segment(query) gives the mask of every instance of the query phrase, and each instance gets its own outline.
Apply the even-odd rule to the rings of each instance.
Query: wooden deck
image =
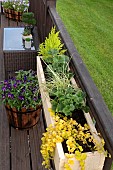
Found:
[[[41,166],[42,161],[42,157],[40,151],[41,140],[42,132],[44,131],[44,127],[43,123],[42,114],[40,120],[37,125],[32,128],[29,130],[22,130],[24,131],[17,130],[9,126],[7,118],[6,112],[3,105],[1,106],[0,104],[0,170],[45,170],[45,168]],[[3,80],[4,80],[4,75],[3,56],[3,28],[6,27],[13,27],[22,26],[22,23],[18,23],[14,21],[10,21],[3,16],[5,15],[1,15],[1,19],[0,36],[0,81]]]

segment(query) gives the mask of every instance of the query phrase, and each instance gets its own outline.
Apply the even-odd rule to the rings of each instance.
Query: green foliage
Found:
[[[41,55],[44,60],[48,63],[48,60],[51,64],[52,61],[51,61],[53,57],[54,53],[55,55],[58,54],[64,54],[66,50],[63,50],[63,44],[62,44],[59,36],[59,32],[56,32],[55,28],[54,26],[51,30],[51,32],[49,34],[48,39],[46,36],[45,42],[44,42],[39,45],[39,50],[38,54]]]
[[[65,55],[54,55],[52,59],[52,63],[47,65],[47,72],[50,78],[51,77],[54,75],[51,73],[51,69],[52,70],[62,76],[63,75],[65,74],[66,76],[71,77],[72,77],[72,74],[69,70],[69,57]]]
[[[36,23],[36,21],[34,17],[34,13],[32,12],[25,12],[27,13],[23,13],[22,16],[22,22],[23,22],[29,25],[35,25]]]
[[[25,36],[32,34],[31,33],[30,29],[25,28],[22,34]]]
[[[30,40],[31,42],[31,38],[26,38],[25,41],[29,42]]]
[[[47,88],[49,91],[50,99],[51,97],[52,109],[57,113],[64,114],[66,116],[72,115],[72,112],[76,110],[77,109],[86,110],[87,108],[85,101],[86,96],[84,92],[80,89],[79,88],[75,88],[71,85],[69,77],[68,77],[64,74],[60,74],[56,73],[52,70],[50,70],[53,75],[48,82],[48,79],[47,82]]]
[[[9,0],[7,1],[3,1],[2,3],[2,7],[5,9],[13,9],[13,2]]]
[[[3,1],[2,3],[2,7],[5,9],[9,9],[20,12],[24,12],[28,11],[29,5],[29,0],[25,0],[21,2],[22,1],[16,0],[17,1],[13,1],[7,0],[9,1]]]
[[[50,97],[55,98],[51,101],[52,105],[52,109],[57,113],[64,114],[66,116],[71,116],[72,113],[76,110],[84,110],[86,106],[85,101],[85,97],[86,97],[84,92],[80,89],[77,89],[73,88],[71,85],[69,86],[65,89],[61,88],[57,89],[57,87],[52,90],[50,94]]]

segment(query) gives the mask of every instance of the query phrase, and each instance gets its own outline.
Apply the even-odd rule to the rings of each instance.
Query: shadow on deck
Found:
[[[0,107],[0,170],[45,170],[45,168],[41,166],[42,161],[42,157],[40,151],[41,140],[42,132],[44,132],[44,128],[42,114],[39,121],[37,125],[30,129],[21,131],[15,129],[9,126],[5,109],[3,105],[1,106]],[[1,19],[0,36],[0,81],[3,80],[4,80],[4,73],[3,54],[3,28],[6,27],[13,27],[22,26],[22,23],[18,23],[14,21],[9,20],[4,17],[4,15],[1,15]]]

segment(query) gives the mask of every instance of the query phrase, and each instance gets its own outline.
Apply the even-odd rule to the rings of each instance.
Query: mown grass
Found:
[[[64,23],[64,24],[74,43],[88,70],[104,99],[104,100],[108,106],[109,110],[113,113],[113,1],[111,0],[57,0],[57,10]]]

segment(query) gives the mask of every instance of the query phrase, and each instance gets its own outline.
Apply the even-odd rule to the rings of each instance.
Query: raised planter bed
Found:
[[[44,84],[46,84],[46,82],[42,66],[40,58],[37,55],[37,74],[40,88],[42,100],[43,106],[45,117],[45,119],[48,127],[50,124],[54,124],[54,121],[50,115],[49,111],[47,110],[52,107],[51,106],[49,95],[45,90],[44,88]],[[100,153],[96,151],[92,152],[87,152],[87,157],[85,161],[85,170],[102,170],[104,165],[105,157],[104,153]],[[56,170],[64,170],[64,163],[68,162],[67,161],[67,158],[65,156],[62,145],[61,143],[57,143],[55,151],[54,161]],[[89,124],[91,133],[96,140],[100,141],[100,137],[98,135],[96,130],[89,113],[84,113],[84,115],[88,124]],[[73,157],[74,163],[75,164],[71,166],[72,170],[80,170],[81,168],[79,164],[79,161],[74,158]],[[76,85],[76,82],[73,80],[72,84]]]

